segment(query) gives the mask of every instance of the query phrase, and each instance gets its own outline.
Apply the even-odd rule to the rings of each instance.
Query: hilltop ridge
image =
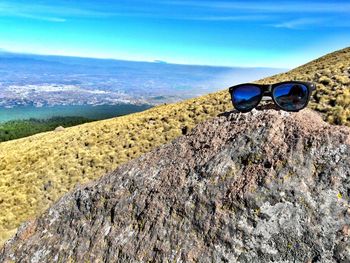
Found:
[[[350,258],[350,195],[349,167],[350,163],[350,128],[326,124],[316,113],[307,109],[296,114],[272,110],[253,111],[246,114],[228,113],[198,125],[191,133],[121,166],[115,171],[104,176],[99,180],[79,187],[62,198],[41,216],[22,227],[14,238],[7,242],[0,253],[0,261],[65,262],[147,262],[151,261],[198,262],[304,262],[348,262]]]
[[[159,106],[144,112],[108,120],[91,123],[65,129],[61,132],[50,132],[0,144],[0,240],[4,241],[15,233],[17,227],[23,222],[40,214],[65,193],[72,189],[76,185],[99,177],[125,163],[189,131],[197,124],[232,109],[231,102],[227,90],[178,103]],[[321,113],[324,119],[330,123],[350,126],[350,83],[349,79],[350,69],[350,48],[346,48],[318,59],[289,72],[261,80],[259,82],[271,82],[295,79],[313,81],[317,83],[317,88],[309,107]]]

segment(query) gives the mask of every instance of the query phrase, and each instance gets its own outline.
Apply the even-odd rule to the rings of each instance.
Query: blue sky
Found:
[[[292,68],[324,54],[350,45],[350,1],[246,1],[148,0],[128,0],[70,1],[66,0],[38,1],[0,0],[0,48],[11,51],[44,54],[52,54],[148,61],[159,60],[176,63],[237,66],[260,66]]]

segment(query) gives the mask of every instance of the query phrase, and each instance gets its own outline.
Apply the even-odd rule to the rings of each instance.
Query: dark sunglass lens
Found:
[[[306,86],[302,84],[288,83],[284,84],[282,84],[274,88],[273,92],[273,96],[278,105],[283,109],[292,111],[295,110],[299,110],[306,106],[308,97],[308,90]]]
[[[248,111],[254,108],[259,103],[261,96],[262,91],[259,87],[251,85],[246,85],[236,88],[232,93],[232,101],[234,105],[238,110],[243,111]]]

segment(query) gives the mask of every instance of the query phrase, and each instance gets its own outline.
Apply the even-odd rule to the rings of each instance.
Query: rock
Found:
[[[241,114],[225,114],[199,125],[187,135],[180,138],[120,167],[115,171],[94,182],[79,187],[62,198],[37,219],[22,226],[14,237],[5,244],[0,253],[0,261],[43,262],[149,262],[343,262],[350,262],[350,241],[345,237],[349,232],[350,216],[348,212],[350,195],[350,128],[325,124],[317,114],[309,110],[288,114],[273,110],[264,110]]]
[[[66,129],[62,126],[57,126],[59,127],[56,127],[54,131],[56,132],[60,132],[65,130]]]

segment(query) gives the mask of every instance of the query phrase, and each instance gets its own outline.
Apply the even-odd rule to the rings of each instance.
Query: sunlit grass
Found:
[[[0,143],[0,244],[10,237],[21,223],[38,215],[65,193],[70,190],[78,183],[82,183],[98,178],[122,164],[143,154],[181,135],[185,130],[189,130],[197,124],[218,114],[232,109],[229,95],[227,90],[175,104],[159,106],[146,111],[112,119],[85,124],[63,130],[59,132],[48,132],[17,140]],[[350,93],[349,88],[350,60],[350,49],[346,49],[317,60],[287,73],[278,75],[259,81],[266,83],[295,79],[316,82],[318,91],[314,94],[310,107],[322,113],[325,119],[330,123],[350,125]]]

